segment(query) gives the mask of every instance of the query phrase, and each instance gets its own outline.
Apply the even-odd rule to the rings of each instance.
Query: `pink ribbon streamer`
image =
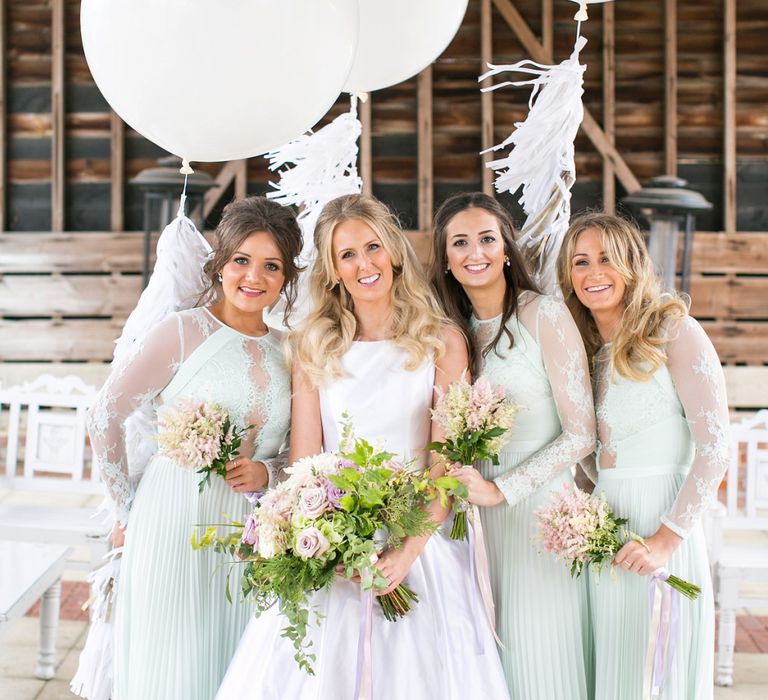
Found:
[[[502,649],[504,647],[496,632],[495,625],[495,608],[490,580],[489,566],[479,511],[477,505],[471,505],[467,515],[467,520],[469,529],[470,559],[470,566],[472,570],[472,576],[476,577],[486,616],[495,641]],[[476,642],[479,655],[484,652],[482,640],[479,632],[477,622],[475,622]]]
[[[361,591],[361,601],[362,605],[357,650],[357,666],[354,696],[355,700],[372,700],[372,610],[374,594],[372,590]]]

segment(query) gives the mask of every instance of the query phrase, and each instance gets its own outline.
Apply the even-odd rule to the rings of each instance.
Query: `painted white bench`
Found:
[[[59,377],[43,374],[35,380],[0,391],[0,411],[7,407],[7,427],[8,443],[5,458],[5,472],[0,479],[0,487],[13,491],[99,494],[103,492],[97,473],[85,474],[86,412],[96,394],[96,389],[75,376]],[[110,526],[94,516],[95,508],[41,505],[34,502],[34,498],[26,498],[24,503],[15,503],[9,498],[0,503],[0,539],[90,546],[89,562],[71,565],[91,569],[99,565],[109,548],[106,541]],[[19,454],[23,446],[23,473],[18,473]]]
[[[41,679],[48,680],[54,677],[56,656],[55,644],[59,618],[61,591],[61,576],[72,548],[67,546],[15,541],[0,540],[0,636],[4,633],[29,610],[36,600],[42,597],[40,613],[40,644],[35,675]]]

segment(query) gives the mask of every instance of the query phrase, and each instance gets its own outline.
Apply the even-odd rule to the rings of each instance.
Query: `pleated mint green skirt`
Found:
[[[596,661],[596,700],[643,700],[643,671],[648,640],[649,612],[648,578],[616,569],[614,578],[607,569],[598,577],[591,571],[589,575],[590,593]],[[660,696],[661,700],[705,700],[713,698],[714,606],[705,542],[701,526],[696,526],[670,559],[666,567],[669,572],[699,585],[703,592],[695,602],[681,597],[679,608],[678,642],[675,648],[671,672],[666,679]],[[616,514],[629,519],[628,528],[642,536],[649,536],[656,532],[660,524],[660,518],[673,503],[684,478],[683,474],[667,474],[636,478],[622,478],[620,469],[602,471],[595,493],[603,492]]]
[[[543,550],[540,544],[534,511],[550,502],[551,494],[574,482],[569,471],[557,477],[526,500],[514,506],[503,505],[480,509],[487,548],[496,613],[497,631],[504,645],[500,653],[511,697],[515,700],[585,700],[592,697],[592,655],[586,577],[572,579],[566,565]],[[502,453],[498,467],[486,462],[481,468],[487,479],[507,472],[531,453]]]
[[[127,530],[115,616],[115,685],[113,700],[209,700],[214,697],[243,631],[253,614],[253,608],[241,600],[238,568],[231,575],[232,605],[227,601],[225,592],[230,558],[210,551],[192,551],[190,537],[196,524],[222,523],[225,516],[242,521],[251,508],[242,494],[233,494],[220,477],[212,477],[211,483],[202,494],[198,493],[198,474],[163,457],[156,457],[148,467],[136,494]]]

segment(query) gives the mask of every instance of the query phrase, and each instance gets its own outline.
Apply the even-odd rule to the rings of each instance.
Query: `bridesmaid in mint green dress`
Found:
[[[500,652],[511,697],[520,700],[585,700],[592,695],[591,647],[586,579],[571,579],[567,568],[543,551],[538,542],[535,511],[549,502],[552,493],[574,484],[572,467],[595,449],[595,421],[586,355],[577,328],[562,301],[538,293],[517,251],[509,215],[494,199],[477,192],[448,198],[436,215],[432,279],[447,312],[471,340],[474,375],[484,374],[492,384],[504,386],[508,397],[521,408],[496,466],[484,461],[477,469],[458,469],[448,472],[467,484],[470,501],[480,506],[496,610],[496,628],[503,645]]]
[[[645,545],[632,541],[615,556],[615,576],[589,574],[596,661],[596,700],[641,700],[650,697],[651,674],[646,664],[649,639],[649,576],[661,567],[703,589],[697,600],[680,599],[676,639],[670,639],[672,660],[657,696],[663,700],[705,700],[713,697],[714,611],[707,554],[700,518],[715,497],[728,463],[728,414],[723,373],[716,352],[701,326],[688,315],[685,303],[674,294],[662,294],[640,232],[626,220],[602,214],[587,214],[574,221],[566,235],[559,261],[559,275],[565,298],[579,326],[589,355],[594,358],[594,383],[598,425],[598,444],[595,458],[584,463],[587,472],[619,517],[628,518],[628,528],[645,538]]]
[[[209,700],[214,696],[253,610],[238,594],[235,576],[233,604],[226,599],[229,557],[209,551],[194,552],[189,539],[196,525],[221,522],[223,518],[244,519],[251,507],[244,494],[264,488],[270,479],[271,460],[284,442],[290,419],[290,380],[279,337],[265,326],[261,313],[285,288],[290,298],[298,272],[294,260],[301,248],[301,234],[292,212],[273,202],[254,197],[229,204],[217,232],[220,246],[206,268],[218,300],[212,306],[173,313],[152,329],[123,362],[114,367],[92,410],[89,423],[95,462],[110,494],[117,525],[113,533],[113,546],[124,546],[114,620],[113,700],[159,699],[168,700]],[[156,408],[187,400],[218,403],[239,427],[254,426],[243,439],[239,456],[227,464],[227,479],[214,476],[202,493],[198,493],[199,474],[192,468],[158,454],[150,461],[137,487],[129,476],[130,447],[125,443],[124,422],[136,409],[149,402]]]

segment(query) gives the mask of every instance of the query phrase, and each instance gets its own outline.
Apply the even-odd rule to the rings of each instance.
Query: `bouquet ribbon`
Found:
[[[644,668],[644,687],[643,696],[644,700],[659,698],[666,676],[670,671],[677,643],[680,593],[664,583],[670,574],[663,566],[653,573],[649,581],[649,603],[650,621],[647,647]]]
[[[495,609],[490,581],[489,566],[484,540],[483,531],[478,508],[476,505],[471,505],[468,516],[470,560],[471,578],[476,578],[480,592],[484,610],[494,638],[499,646],[503,648],[501,641],[497,635],[495,628]],[[475,631],[477,650],[477,654],[482,654],[484,651],[480,632],[477,621],[475,621]]]
[[[362,605],[357,650],[357,667],[354,696],[355,700],[372,700],[372,610],[374,594],[372,590],[361,591],[361,601]]]

